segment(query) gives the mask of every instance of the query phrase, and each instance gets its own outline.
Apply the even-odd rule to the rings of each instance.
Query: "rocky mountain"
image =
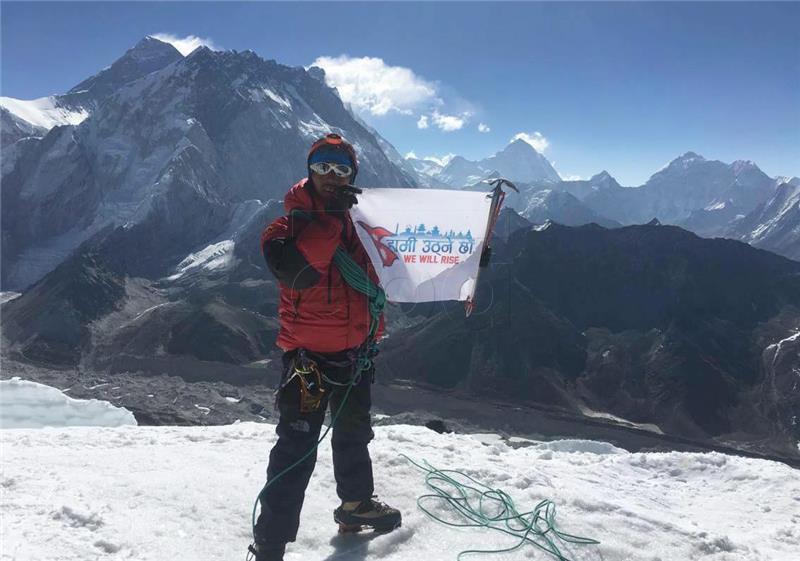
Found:
[[[738,160],[730,164],[707,160],[693,151],[685,153],[654,174],[645,184],[637,187],[623,187],[605,170],[586,180],[562,181],[544,157],[523,140],[517,140],[492,157],[475,162],[456,155],[443,167],[430,160],[406,159],[414,167],[421,184],[428,187],[479,189],[486,178],[501,176],[517,181],[522,190],[519,194],[509,193],[505,203],[538,224],[547,220],[570,225],[596,223],[608,227],[624,224],[643,224],[655,219],[667,224],[674,224],[706,237],[732,237],[795,259],[800,259],[800,225],[792,213],[784,213],[780,220],[774,215],[781,212],[781,201],[789,195],[777,188],[785,182],[792,183],[791,178],[770,178],[751,161]],[[766,232],[777,232],[774,225],[779,221],[781,234],[765,235]]]
[[[420,186],[439,189],[449,189],[454,187],[436,178],[445,167],[440,162],[428,159],[421,159],[408,156],[404,158],[406,165],[411,167],[414,171],[417,182]]]
[[[543,224],[548,221],[567,226],[579,226],[594,223],[609,228],[618,227],[622,224],[599,215],[577,198],[569,193],[558,189],[548,189],[524,193],[525,206],[520,213],[524,218],[534,224]]]
[[[546,187],[571,194],[596,215],[623,224],[643,224],[655,218],[663,223],[678,225],[705,237],[728,237],[744,241],[794,259],[800,259],[800,223],[790,210],[791,186],[800,180],[789,178],[770,178],[751,161],[737,161],[730,164],[708,160],[693,152],[687,152],[656,173],[643,185],[636,187],[623,187],[606,171],[584,181],[563,181],[550,185],[532,185],[528,190],[529,195]],[[520,197],[513,202],[521,212],[527,203],[526,197]],[[790,187],[780,187],[787,182]]]
[[[551,224],[543,229],[523,229],[497,248],[496,262],[478,296],[478,310],[467,319],[454,307],[426,318],[422,323],[389,339],[383,352],[384,367],[391,377],[413,380],[461,394],[531,401],[563,411],[600,411],[639,425],[655,425],[661,432],[757,448],[761,446],[796,456],[799,433],[791,418],[800,411],[796,392],[787,395],[772,389],[789,385],[800,362],[797,333],[800,329],[800,264],[731,240],[707,240],[673,226],[632,226],[609,230],[594,225],[572,228]]]
[[[752,212],[731,222],[729,229],[726,233],[728,237],[740,239],[756,247],[762,248],[800,260],[800,179],[794,178],[779,185],[769,199],[757,206]]]
[[[432,179],[442,171],[445,165],[437,161],[412,157],[407,156],[405,159],[414,169],[419,174],[427,176]]]
[[[556,183],[553,187],[557,189],[568,193],[582,201],[599,192],[614,192],[623,188],[608,171],[603,171],[593,176],[588,180],[566,180]]]
[[[22,100],[5,97],[0,97],[0,111],[3,127],[3,147],[12,144],[22,138],[33,136],[42,137],[49,130],[58,125],[78,125],[107,97],[123,86],[183,58],[181,54],[172,45],[147,36],[139,42],[111,65],[77,85],[64,94],[50,96],[33,100]]]
[[[550,183],[560,181],[560,177],[545,157],[539,153],[528,143],[518,139],[513,141],[502,150],[490,157],[477,161],[469,160],[461,156],[453,156],[444,167],[430,160],[415,160],[414,166],[418,173],[425,175],[437,182],[459,189],[476,185],[487,178],[501,176],[516,182],[541,182]]]
[[[687,152],[656,173],[642,186],[635,188],[621,188],[615,181],[593,190],[584,192],[584,197],[578,197],[600,214],[626,224],[643,223],[655,217],[662,222],[682,225],[702,220],[697,216],[698,212],[714,213],[724,208],[746,214],[770,196],[775,182],[751,162],[738,161],[728,165],[719,161],[710,161],[693,152]],[[727,223],[721,222],[715,227],[723,228]]]
[[[496,170],[503,177],[512,181],[523,182],[559,182],[561,178],[547,159],[528,143],[522,140],[518,139],[513,141],[502,150],[494,155],[479,162],[481,168],[491,170]]]
[[[462,188],[474,185],[492,176],[493,171],[482,167],[479,162],[470,161],[461,156],[454,156],[448,163],[435,177],[433,178],[446,184],[452,188]]]
[[[109,226],[124,227],[120,240],[135,273],[154,278],[223,232],[256,201],[282,197],[289,186],[306,173],[305,155],[312,140],[329,131],[340,132],[353,143],[360,157],[359,183],[369,185],[413,186],[413,179],[389,160],[377,139],[348,112],[334,90],[325,85],[321,69],[290,68],[261,58],[252,52],[216,52],[204,47],[176,60],[173,46],[147,37],[110,67],[78,85],[66,95],[92,99],[113,91],[95,105],[87,102],[92,114],[78,125],[56,125],[40,138],[24,138],[12,144],[13,159],[3,164],[2,217],[2,288],[22,290],[52,270],[82,243]]]
[[[172,45],[150,36],[146,36],[109,66],[78,84],[60,98],[81,106],[95,108],[103,100],[118,90],[122,85],[130,83],[146,75],[159,70],[183,58],[180,52]]]

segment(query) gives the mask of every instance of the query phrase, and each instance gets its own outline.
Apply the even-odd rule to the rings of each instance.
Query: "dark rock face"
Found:
[[[699,320],[723,319],[748,328],[777,314],[784,305],[796,303],[800,294],[797,283],[800,264],[731,240],[707,240],[673,226],[637,226],[608,230],[592,225],[576,228],[553,225],[541,232],[529,232],[524,248],[514,259],[515,270],[537,297],[580,327],[605,326],[613,330],[660,328],[665,329],[671,324],[689,325]]]
[[[93,321],[111,312],[118,307],[125,293],[123,277],[108,268],[91,248],[86,248],[58,267],[48,277],[15,300],[3,306],[4,336],[17,344],[16,351],[24,358],[31,361],[54,365],[75,365],[80,359],[82,350],[90,343],[90,332],[88,325]]]
[[[543,224],[548,221],[567,226],[580,226],[593,223],[608,228],[614,228],[622,225],[618,222],[611,220],[599,215],[572,195],[566,192],[554,189],[523,193],[528,202],[520,214],[533,224]]]
[[[175,47],[170,44],[149,36],[144,38],[107,68],[78,84],[61,97],[74,105],[89,106],[95,106],[119,89],[123,85],[134,81],[150,73],[154,72],[182,59],[182,55]]]
[[[800,365],[792,330],[800,330],[800,264],[729,240],[706,240],[675,227],[651,225],[607,230],[594,225],[575,228],[552,225],[541,231],[517,232],[498,252],[494,266],[477,300],[487,308],[467,319],[458,307],[442,309],[408,332],[401,332],[387,342],[382,357],[389,374],[468,394],[495,395],[553,406],[578,413],[586,407],[639,423],[657,424],[666,433],[693,437],[754,441],[771,435],[774,448],[795,455],[791,417],[800,413],[795,400],[763,391],[767,379],[786,386]],[[775,372],[763,365],[774,358],[778,336],[783,341]]]
[[[198,310],[194,310],[183,319],[172,326],[165,351],[171,354],[193,356],[201,360],[240,364],[244,364],[258,360],[264,356],[272,349],[277,333],[275,323],[258,317],[245,311],[239,310],[222,302],[211,302]]]
[[[767,249],[796,260],[800,260],[800,191],[800,180],[780,184],[770,198],[759,205],[750,213],[738,220],[731,223],[725,232],[725,236],[740,239],[756,247]]]
[[[170,372],[172,368],[182,369],[179,358],[243,365],[265,359],[273,353],[278,326],[276,321],[278,288],[266,269],[258,243],[263,226],[282,212],[282,205],[274,201],[266,205],[257,205],[232,235],[235,265],[222,271],[192,270],[175,278],[147,279],[148,274],[167,271],[180,257],[158,261],[154,256],[171,254],[163,250],[171,244],[187,243],[186,236],[213,225],[213,213],[206,214],[206,221],[177,222],[171,231],[166,218],[186,219],[182,212],[166,212],[159,228],[148,228],[149,220],[129,228],[107,228],[83,244],[70,258],[25,292],[22,302],[4,304],[4,334],[14,354],[54,366],[82,365],[102,371],[131,371]],[[213,380],[216,374],[200,374],[197,368],[196,378]]]

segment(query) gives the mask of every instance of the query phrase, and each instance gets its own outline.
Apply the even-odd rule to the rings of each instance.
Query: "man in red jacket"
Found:
[[[316,462],[316,445],[328,403],[333,414],[341,409],[332,430],[333,465],[338,495],[343,504],[334,511],[334,518],[345,531],[367,526],[379,531],[389,531],[401,525],[400,512],[373,499],[373,472],[367,445],[373,437],[370,413],[374,367],[362,372],[356,368],[357,355],[368,340],[372,320],[368,297],[348,285],[333,259],[337,248],[342,248],[376,285],[380,283],[348,213],[361,191],[352,186],[359,168],[354,149],[338,135],[332,133],[314,143],[308,155],[308,177],[293,185],[283,201],[287,213],[267,226],[261,237],[262,251],[269,267],[280,283],[279,332],[277,344],[283,351],[283,375],[276,399],[280,416],[276,430],[278,439],[270,454],[267,476],[268,486],[260,495],[261,513],[255,527],[255,542],[250,548],[257,561],[282,561],[286,543],[295,541],[304,494]],[[375,339],[384,331],[382,315]],[[310,451],[308,458],[289,469]],[[350,382],[353,386],[342,406]]]

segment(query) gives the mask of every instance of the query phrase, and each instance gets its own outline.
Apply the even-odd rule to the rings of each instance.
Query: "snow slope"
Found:
[[[7,97],[0,97],[0,105],[19,118],[35,126],[42,127],[48,129],[58,125],[77,125],[84,121],[90,114],[84,109],[70,109],[59,104],[55,95],[31,100],[23,100]]]
[[[485,435],[438,434],[421,427],[397,425],[376,428],[376,438],[371,447],[378,494],[404,512],[404,526],[389,535],[336,536],[331,511],[337,506],[328,439],[321,446],[318,465],[309,487],[297,543],[291,544],[286,560],[405,560],[454,561],[460,550],[502,548],[517,542],[512,538],[482,530],[450,529],[426,517],[416,506],[417,497],[427,492],[423,473],[399,456],[402,452],[417,461],[426,460],[438,468],[461,469],[485,483],[511,493],[521,510],[532,509],[541,499],[550,498],[558,505],[557,521],[563,531],[598,539],[601,545],[564,548],[572,560],[725,561],[787,561],[796,559],[800,544],[800,473],[782,464],[717,454],[628,453],[605,443],[567,440],[515,448]],[[263,482],[268,453],[275,439],[274,425],[242,423],[228,426],[83,428],[2,431],[2,559],[59,561],[99,559],[168,560],[244,560],[253,501]],[[464,559],[552,559],[530,545],[509,554],[468,556]]]
[[[123,408],[116,407],[107,402],[99,400],[80,400],[69,397],[59,390],[39,383],[28,381],[15,377],[9,380],[0,380],[0,428],[5,429],[39,428],[46,427],[99,426],[117,427],[123,425],[137,425],[136,420],[131,412]]]

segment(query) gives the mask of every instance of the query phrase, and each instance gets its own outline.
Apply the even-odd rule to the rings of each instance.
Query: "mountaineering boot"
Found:
[[[283,561],[285,550],[285,544],[270,544],[261,542],[257,542],[247,547],[252,556],[248,555],[248,561]]]
[[[377,532],[389,532],[401,526],[402,517],[398,510],[378,501],[373,498],[365,501],[346,502],[334,510],[334,519],[339,525],[339,533],[359,532],[363,526],[370,527]]]

